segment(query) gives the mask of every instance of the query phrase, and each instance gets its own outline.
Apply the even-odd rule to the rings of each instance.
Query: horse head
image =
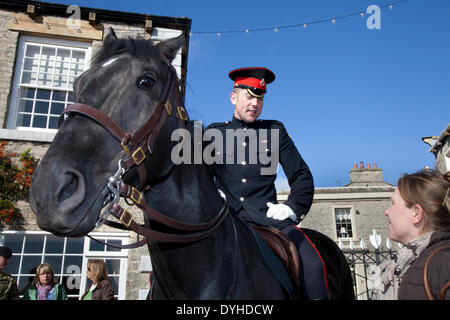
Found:
[[[93,59],[90,68],[74,81],[73,92],[76,104],[68,107],[63,114],[64,119],[50,147],[40,163],[32,178],[30,197],[30,205],[37,218],[37,223],[40,228],[61,236],[83,236],[93,229],[99,217],[99,213],[110,195],[107,188],[108,180],[118,172],[118,164],[126,157],[131,158],[129,149],[135,148],[134,144],[142,144],[142,127],[149,127],[147,131],[154,131],[153,127],[158,126],[157,133],[145,141],[150,152],[141,160],[146,170],[144,182],[136,167],[124,172],[123,181],[138,181],[139,188],[143,188],[145,184],[157,181],[169,173],[173,164],[169,161],[171,152],[170,133],[179,126],[179,119],[173,116],[167,116],[163,122],[157,114],[165,95],[171,109],[178,101],[169,101],[179,96],[176,72],[170,64],[177,52],[185,43],[185,35],[155,44],[151,40],[139,39],[119,39],[111,28],[101,48]],[[102,119],[107,119],[107,123],[112,122],[126,134],[122,136],[113,133]],[[87,115],[75,106],[86,106],[90,110]],[[149,124],[149,118],[158,118]],[[142,150],[136,154],[142,156]],[[137,135],[138,141],[132,140]]]

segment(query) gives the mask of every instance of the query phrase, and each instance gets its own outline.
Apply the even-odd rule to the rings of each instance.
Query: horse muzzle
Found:
[[[42,163],[33,175],[30,193],[30,206],[36,215],[38,226],[42,229],[56,234],[65,235],[71,235],[75,229],[80,228],[80,224],[86,215],[86,210],[83,209],[87,191],[85,176],[77,169],[58,164],[50,164]],[[52,180],[47,178],[52,176]]]

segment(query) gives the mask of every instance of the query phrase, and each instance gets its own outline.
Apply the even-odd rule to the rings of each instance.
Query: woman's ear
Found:
[[[413,208],[413,222],[414,224],[418,224],[418,223],[422,222],[424,213],[423,208],[418,204],[414,204]]]

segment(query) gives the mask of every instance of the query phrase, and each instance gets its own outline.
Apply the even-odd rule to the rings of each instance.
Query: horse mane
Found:
[[[149,62],[153,59],[160,57],[159,52],[151,39],[145,39],[140,37],[136,38],[127,37],[129,38],[117,38],[113,41],[105,41],[102,46],[93,57],[92,61],[94,65],[105,61],[113,56],[118,54],[127,53],[139,60]]]

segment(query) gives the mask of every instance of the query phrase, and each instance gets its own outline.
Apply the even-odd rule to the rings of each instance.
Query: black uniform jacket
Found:
[[[293,223],[290,218],[283,221],[267,218],[267,202],[277,203],[275,182],[278,163],[280,163],[286,175],[291,189],[289,197],[284,203],[292,209],[297,217],[296,223],[300,222],[308,212],[312,204],[314,191],[313,177],[308,167],[281,122],[273,120],[258,120],[252,123],[246,123],[234,117],[231,121],[223,123],[213,123],[204,130],[213,136],[220,131],[223,138],[222,144],[220,139],[211,138],[212,142],[205,142],[204,147],[210,144],[209,151],[216,157],[215,162],[208,167],[215,177],[217,187],[225,193],[229,205],[240,217],[249,222],[264,226],[271,226],[280,229],[285,226]],[[215,149],[211,151],[213,145]]]

